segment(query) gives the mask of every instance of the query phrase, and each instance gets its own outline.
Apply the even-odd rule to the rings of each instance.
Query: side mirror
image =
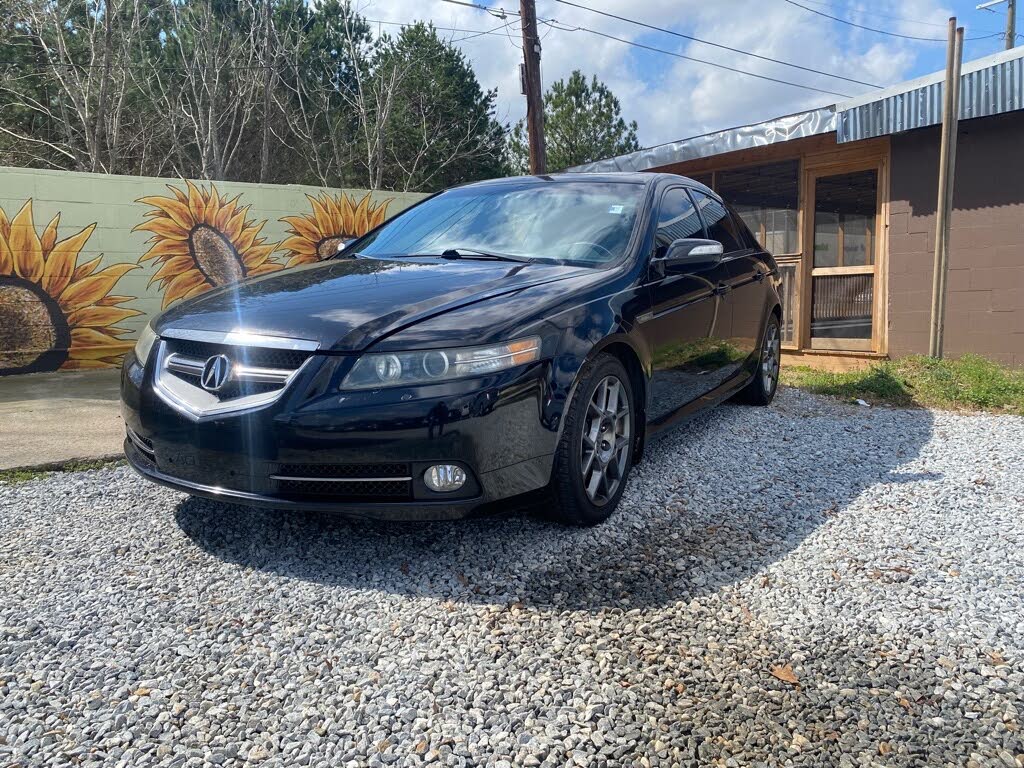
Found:
[[[668,271],[689,271],[694,272],[712,268],[721,262],[724,252],[721,242],[711,240],[694,238],[677,239],[669,245],[663,257],[659,260]]]

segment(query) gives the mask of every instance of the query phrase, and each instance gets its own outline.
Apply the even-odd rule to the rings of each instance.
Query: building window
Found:
[[[799,161],[791,160],[775,163],[720,171],[715,174],[715,190],[731,204],[750,229],[762,247],[775,255],[800,253],[798,218],[799,194]]]
[[[877,170],[872,169],[851,173],[819,177],[815,183],[813,266],[818,268],[868,266],[874,263],[874,244],[877,203]]]

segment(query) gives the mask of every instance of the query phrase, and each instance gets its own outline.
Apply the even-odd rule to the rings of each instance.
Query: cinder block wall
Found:
[[[960,122],[950,246],[950,266],[944,351],[953,357],[972,352],[1011,365],[1024,366],[1024,112],[1018,112]],[[927,353],[932,279],[940,128],[934,127],[893,136],[889,247],[889,354],[894,357],[915,353]]]
[[[245,277],[257,276],[318,259],[336,250],[338,238],[359,235],[425,196],[421,195],[305,187],[97,175],[0,167],[0,375],[63,369],[84,369],[116,366],[150,316],[169,304]]]

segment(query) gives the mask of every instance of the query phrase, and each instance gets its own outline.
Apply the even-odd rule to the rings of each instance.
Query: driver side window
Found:
[[[670,189],[664,194],[659,211],[655,243],[655,255],[660,256],[673,241],[684,238],[703,237],[703,228],[696,210],[686,190],[680,187]]]

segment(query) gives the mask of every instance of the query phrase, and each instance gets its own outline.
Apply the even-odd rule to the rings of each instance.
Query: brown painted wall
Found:
[[[1024,112],[961,122],[957,149],[944,352],[952,357],[971,352],[1005,363],[1024,367]],[[889,246],[889,354],[894,357],[916,353],[927,353],[930,311],[940,128],[935,127],[893,136]]]

